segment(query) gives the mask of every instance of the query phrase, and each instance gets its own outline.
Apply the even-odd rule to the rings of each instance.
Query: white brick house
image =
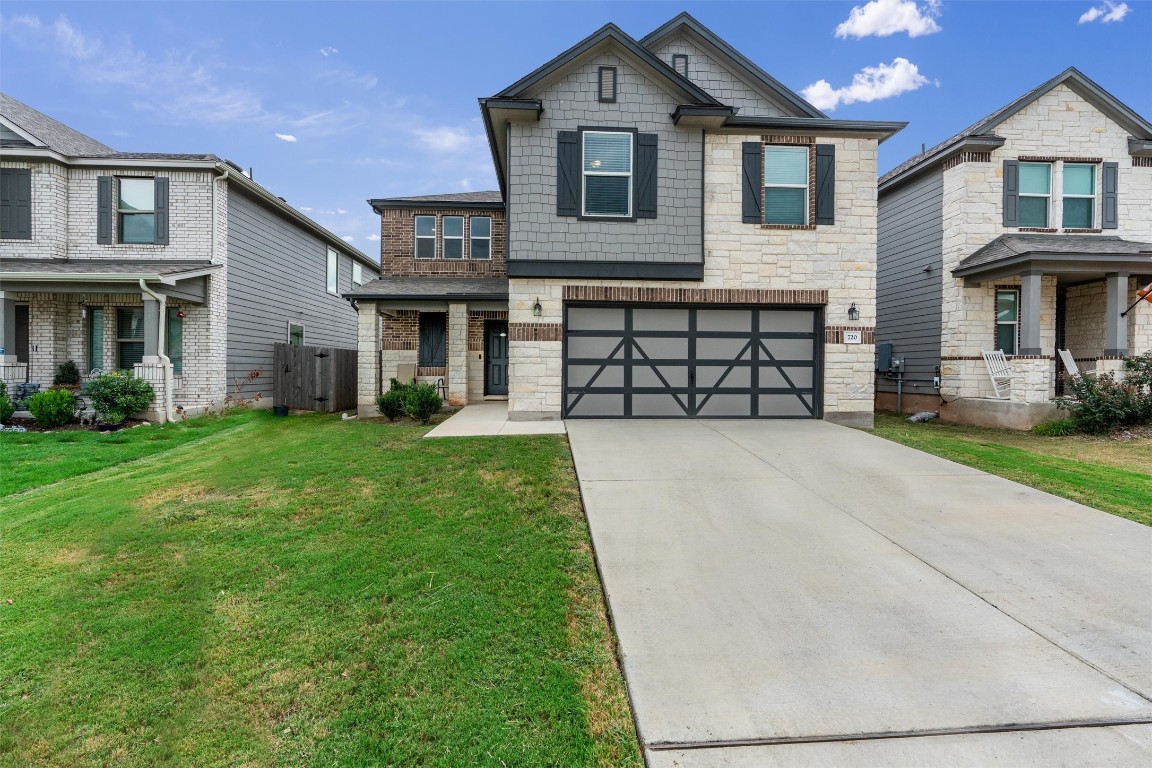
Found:
[[[1024,428],[1055,416],[1054,399],[1062,370],[1056,351],[1068,349],[1084,369],[1118,370],[1122,358],[1152,349],[1152,305],[1142,303],[1122,316],[1140,287],[1152,281],[1152,125],[1075,69],[1068,70],[937,146],[906,161],[879,179],[879,257],[877,341],[894,344],[894,357],[905,360],[905,390],[910,407],[939,407],[944,419]],[[986,350],[1004,350],[1015,377],[1008,397],[996,398],[981,353]],[[893,407],[895,379],[879,379],[878,405]]]
[[[494,96],[480,100],[505,215],[509,414],[512,419],[607,418],[819,418],[861,425],[872,424],[877,145],[905,124],[833,120],[815,109],[686,13],[637,41],[611,23]],[[387,309],[387,293],[371,283],[354,292],[362,314],[362,359],[379,349],[374,315]],[[367,412],[376,388],[393,372],[362,377],[361,407]],[[454,354],[449,327],[448,367],[482,363],[475,355]],[[382,284],[393,293],[409,278],[393,277],[386,268]]]
[[[0,233],[0,374],[11,389],[22,382],[50,386],[58,365],[71,360],[81,369],[129,369],[150,380],[158,394],[149,416],[168,419],[177,408],[191,414],[221,403],[236,381],[258,368],[263,374],[246,385],[245,395],[271,395],[272,343],[296,340],[352,348],[356,338],[356,316],[339,292],[353,287],[354,271],[362,283],[378,275],[378,265],[253,182],[236,166],[211,155],[118,152],[7,96],[0,94],[0,166],[2,223]]]

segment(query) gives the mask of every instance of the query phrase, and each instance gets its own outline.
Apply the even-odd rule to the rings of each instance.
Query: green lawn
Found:
[[[237,424],[152,456],[4,499],[0,524],[0,762],[7,765],[386,766],[642,765],[613,648],[566,440],[558,436],[423,440],[424,428],[312,416],[277,419],[260,413],[245,415]],[[7,445],[5,461],[41,450],[33,440]]]
[[[912,424],[892,414],[877,414],[875,431],[877,435],[1065,498],[1148,525],[1152,525],[1152,440],[1142,439],[1121,442],[1108,437],[1083,436],[1043,437],[1024,432],[934,423]]]

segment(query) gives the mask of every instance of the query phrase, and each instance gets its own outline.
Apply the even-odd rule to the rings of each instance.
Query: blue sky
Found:
[[[0,88],[10,95],[118,149],[126,151],[209,152],[254,169],[254,178],[368,254],[378,255],[378,221],[365,199],[496,188],[476,98],[494,94],[611,20],[637,39],[685,9],[791,89],[811,95],[832,117],[908,121],[909,127],[881,147],[880,171],[951,134],[1073,65],[1146,117],[1152,117],[1152,1],[1052,0],[1047,2],[884,0],[849,2],[544,3],[258,2],[5,2],[0,10]]]

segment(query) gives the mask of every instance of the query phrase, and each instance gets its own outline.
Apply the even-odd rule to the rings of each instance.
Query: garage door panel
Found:
[[[814,339],[788,338],[770,338],[761,340],[761,354],[771,360],[809,360],[813,359]]]
[[[621,339],[616,337],[574,336],[569,339],[568,349],[569,357],[579,359],[606,359],[614,357],[622,357],[623,345]]]
[[[621,308],[609,308],[599,307],[591,308],[573,307],[568,310],[568,320],[569,328],[576,330],[618,330],[624,327],[625,310]]]
[[[687,332],[689,328],[689,319],[690,313],[688,309],[663,309],[637,308],[633,311],[633,331],[674,331]]]
[[[646,393],[637,393],[632,396],[632,416],[664,417],[673,418],[688,416],[687,395],[683,394],[676,395],[667,393],[652,394]]]
[[[739,366],[698,366],[696,370],[696,386],[703,389],[720,387],[727,388],[751,388],[751,365]]]
[[[745,309],[722,310],[709,309],[697,311],[697,332],[731,332],[750,333],[753,311]]]
[[[759,315],[760,329],[781,332],[812,333],[814,329],[814,319],[812,310],[760,310]]]
[[[779,368],[773,367],[764,367],[759,370],[760,387],[765,389],[776,388],[803,388],[807,389],[813,387],[814,373],[812,367],[792,367],[784,366]]]
[[[751,407],[751,396],[747,394],[714,394],[709,397],[702,398],[696,416],[704,418],[721,418],[748,417],[752,416]]]
[[[810,417],[814,415],[811,407],[812,395],[804,396],[799,396],[792,394],[761,394],[758,398],[759,409],[761,413],[768,413],[779,416]]]
[[[640,360],[647,359],[675,359],[679,360],[688,359],[689,343],[687,338],[649,337],[638,336],[633,341],[635,358]]]
[[[689,384],[689,368],[685,366],[654,366],[634,365],[632,369],[632,382],[635,387],[660,387],[687,388]]]
[[[568,384],[570,388],[580,388],[592,385],[599,387],[624,387],[624,365],[571,365],[568,369]]]
[[[569,395],[569,415],[576,417],[589,417],[622,416],[624,412],[624,394],[598,394],[588,393],[581,395]]]
[[[747,337],[742,338],[738,337],[734,338],[725,337],[717,338],[699,337],[696,341],[696,355],[697,359],[724,361],[742,359],[751,359],[752,340]]]

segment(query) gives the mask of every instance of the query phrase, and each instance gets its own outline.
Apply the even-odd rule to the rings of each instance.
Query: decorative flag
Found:
[[[1152,282],[1149,285],[1137,291],[1138,296],[1139,296],[1150,303],[1152,303]]]

